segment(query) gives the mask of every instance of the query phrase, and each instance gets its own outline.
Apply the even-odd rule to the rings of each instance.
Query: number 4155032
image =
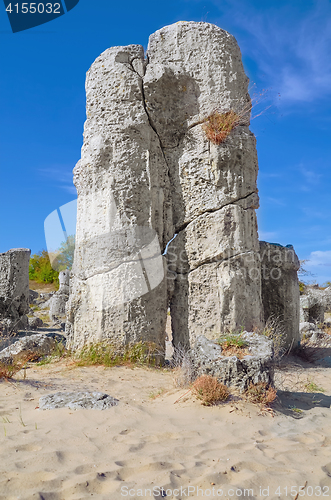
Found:
[[[61,14],[61,4],[57,3],[51,4],[53,3],[22,3],[20,6],[18,3],[13,5],[13,9],[10,2],[5,10],[11,14],[12,12],[17,13],[24,13],[22,14],[28,13],[32,14],[36,13],[43,14],[41,13],[56,14]]]

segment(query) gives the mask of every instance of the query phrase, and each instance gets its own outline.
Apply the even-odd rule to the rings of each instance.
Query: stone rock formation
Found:
[[[102,53],[91,66],[86,79],[87,113],[81,158],[74,170],[74,180],[78,194],[76,244],[67,314],[66,330],[72,347],[106,338],[121,344],[139,340],[155,342],[164,351],[166,314],[170,303],[174,345],[190,346],[202,335],[211,340],[225,330],[241,328],[248,330],[261,327],[263,320],[261,292],[261,266],[255,209],[259,206],[256,181],[258,170],[255,136],[250,132],[246,111],[251,107],[247,78],[242,65],[240,50],[233,36],[211,23],[180,22],[162,29],[150,36],[146,59],[141,45],[114,47]],[[216,111],[225,112],[233,110],[244,118],[221,145],[207,140],[203,121]]]
[[[300,295],[297,271],[299,270],[300,264],[292,245],[285,247],[278,244],[274,244],[260,241],[260,256],[262,268],[262,294],[264,321],[267,322],[269,318],[277,319],[283,327],[285,335],[285,345],[288,347],[296,347],[300,342],[299,322],[300,316]]]
[[[31,251],[28,249],[12,249],[4,253],[0,253],[0,320],[8,330],[17,330],[26,328],[28,324],[27,314],[29,310],[29,261]]]
[[[316,288],[306,286],[304,294],[300,298],[300,322],[308,322],[316,324],[323,323],[324,319],[325,312],[331,309],[331,288],[329,287],[323,290]]]
[[[44,334],[36,334],[25,336],[14,342],[0,351],[0,363],[11,364],[16,360],[26,359],[35,360],[43,356],[50,355],[56,348],[60,342],[64,347],[66,343],[65,337],[56,333],[48,333]]]
[[[50,320],[54,323],[61,318],[65,317],[66,313],[66,304],[69,298],[69,288],[70,270],[63,270],[65,271],[60,271],[59,276],[59,290],[55,293],[54,293],[49,301],[50,313]]]
[[[241,335],[242,339],[247,342],[249,353],[240,359],[236,356],[228,356],[222,355],[222,347],[204,336],[198,337],[194,347],[191,352],[192,362],[197,375],[207,374],[217,377],[222,383],[236,387],[241,391],[246,390],[251,383],[256,384],[261,382],[273,385],[274,379],[273,348],[272,341],[265,336],[246,332]]]
[[[39,399],[39,409],[42,410],[62,408],[66,407],[73,410],[82,409],[90,409],[105,410],[117,405],[120,401],[104,393],[96,392],[87,392],[82,391],[80,392],[60,392],[44,396]]]

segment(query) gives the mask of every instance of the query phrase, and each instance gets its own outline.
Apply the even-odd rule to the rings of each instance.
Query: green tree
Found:
[[[55,282],[58,283],[58,277],[59,273],[55,270],[52,267],[48,253],[46,250],[43,250],[38,253],[33,255],[30,259],[29,266],[29,278],[40,283],[51,283]]]

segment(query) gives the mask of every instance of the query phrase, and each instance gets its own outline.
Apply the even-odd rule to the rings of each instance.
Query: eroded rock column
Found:
[[[224,142],[218,145],[211,143],[206,137],[201,121],[217,109],[225,112],[232,109],[238,112],[249,109],[248,79],[244,72],[239,48],[233,36],[214,25],[206,23],[182,22],[161,29],[151,36],[148,47],[149,61],[144,79],[144,92],[149,116],[160,138],[170,177],[173,212],[174,232],[179,236],[169,245],[168,256],[170,279],[171,310],[174,344],[192,344],[198,335],[214,338],[224,331],[243,327],[248,330],[261,326],[261,291],[259,251],[255,210],[259,203],[256,184],[258,168],[255,138],[248,128],[248,121],[236,128]]]
[[[300,341],[299,325],[300,319],[300,295],[297,271],[299,270],[300,265],[299,260],[292,246],[290,245],[286,247],[261,241],[260,244],[260,253],[262,269],[262,295],[264,319],[266,323],[270,319],[279,323],[280,329],[284,331],[285,346],[288,348],[293,348],[297,347]]]
[[[88,341],[96,341],[107,338],[121,345],[142,340],[155,342],[164,348],[167,301],[167,286],[163,250],[171,235],[171,210],[169,178],[158,136],[151,126],[146,112],[142,84],[145,67],[143,48],[137,44],[126,47],[115,47],[107,50],[97,58],[89,70],[86,81],[87,113],[81,159],[74,170],[74,180],[78,194],[76,245],[70,299],[67,307],[68,317],[66,329],[72,346],[77,347]]]
[[[215,110],[241,112],[250,108],[248,81],[243,69],[240,51],[234,37],[216,26],[207,23],[181,22],[158,30],[150,37],[146,60],[141,46],[115,47],[104,52],[93,64],[86,78],[87,114],[81,160],[73,171],[78,192],[78,210],[75,261],[68,310],[67,332],[73,346],[103,338],[110,338],[121,343],[140,340],[151,340],[163,345],[167,305],[170,298],[174,343],[189,345],[201,334],[211,339],[226,329],[244,328],[250,330],[261,323],[261,291],[259,251],[255,210],[258,206],[256,179],[258,168],[254,134],[249,131],[247,119],[231,133],[224,143],[217,145],[207,139],[201,122]],[[169,245],[167,264],[161,255],[169,241],[176,233],[178,237]]]
[[[4,253],[0,253],[0,318],[8,329],[16,331],[27,327],[28,323],[27,316],[29,309],[29,263],[31,250],[27,249],[12,249]]]

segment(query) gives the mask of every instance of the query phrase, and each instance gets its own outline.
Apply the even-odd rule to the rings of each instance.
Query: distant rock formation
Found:
[[[224,112],[250,110],[251,103],[239,48],[233,36],[211,23],[180,22],[162,29],[150,36],[146,59],[141,45],[110,48],[99,56],[88,71],[86,85],[87,113],[81,159],[74,169],[74,180],[78,193],[76,246],[69,301],[66,329],[72,347],[106,338],[121,344],[141,340],[154,342],[164,349],[166,314],[170,303],[174,345],[192,345],[200,334],[210,340],[229,328],[251,330],[263,326],[263,313],[261,293],[261,263],[255,210],[259,205],[256,182],[258,170],[255,136],[249,131],[247,115],[221,144],[215,144],[207,139],[203,124],[205,119],[217,110]]]
[[[0,320],[7,330],[11,330],[16,331],[27,327],[28,323],[27,314],[29,310],[29,269],[30,249],[12,249],[4,253],[0,253]]]
[[[277,319],[285,335],[284,341],[286,347],[297,347],[300,342],[299,322],[300,320],[300,296],[298,278],[297,272],[300,266],[299,260],[292,245],[285,246],[260,241],[260,255],[262,267],[262,293],[264,320],[267,322],[269,318]]]
[[[69,288],[70,272],[68,269],[59,272],[59,290],[53,294],[53,296],[49,300],[50,314],[50,319],[53,323],[65,317],[66,313],[66,304],[68,300],[69,296]]]

